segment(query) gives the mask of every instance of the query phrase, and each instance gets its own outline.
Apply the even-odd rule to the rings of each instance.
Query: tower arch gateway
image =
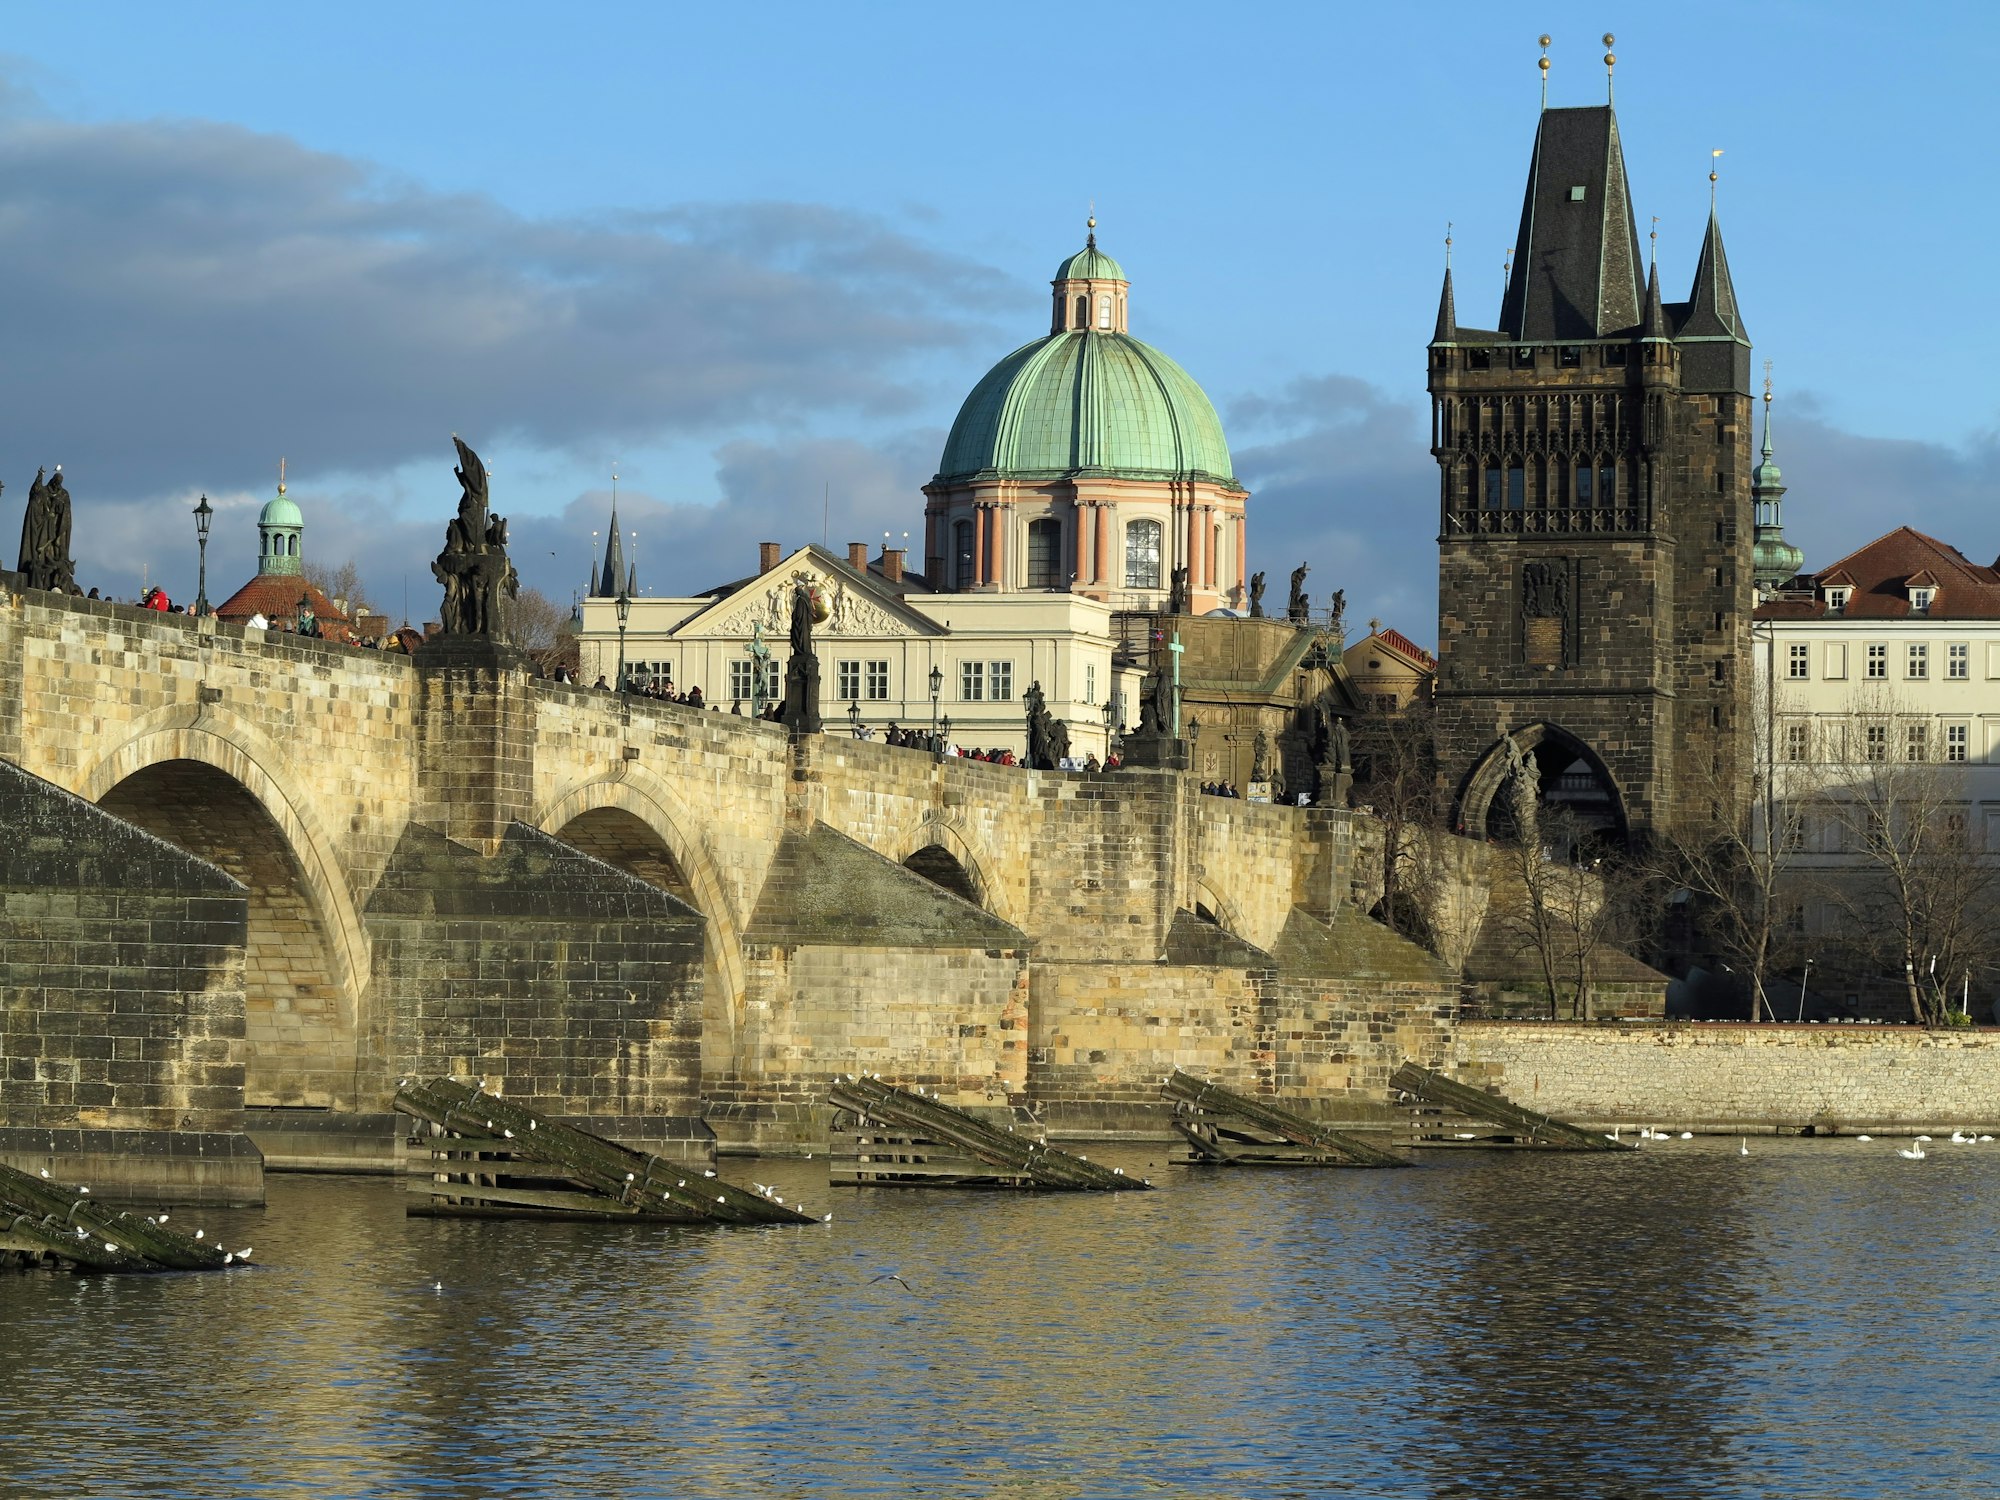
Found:
[[[1624,844],[1632,833],[1625,799],[1609,766],[1587,742],[1559,724],[1539,722],[1522,727],[1491,745],[1466,776],[1458,796],[1458,823],[1462,832],[1476,839],[1513,833],[1513,817],[1502,794],[1518,759],[1536,779],[1538,805],[1566,809],[1585,833]]]

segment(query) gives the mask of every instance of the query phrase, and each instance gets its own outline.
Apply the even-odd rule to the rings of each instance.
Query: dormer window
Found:
[[[1914,587],[1909,590],[1910,606],[1913,613],[1928,613],[1932,607],[1935,591],[1932,587]]]
[[[1826,605],[1829,614],[1844,614],[1847,609],[1851,590],[1848,586],[1826,588]]]

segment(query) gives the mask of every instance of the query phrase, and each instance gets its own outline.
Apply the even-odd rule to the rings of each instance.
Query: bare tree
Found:
[[[1857,857],[1827,888],[1851,935],[1859,939],[1857,956],[1894,984],[1899,978],[1914,1022],[1939,1023],[1950,1009],[1946,992],[1951,981],[1981,963],[1995,936],[1996,869],[1976,849],[1966,822],[1971,804],[1963,764],[1936,760],[1935,729],[1928,714],[1905,712],[1892,697],[1860,697],[1846,720],[1846,759],[1823,801],[1843,849]]]
[[[333,568],[310,562],[304,563],[301,570],[305,582],[316,588],[329,600],[342,602],[341,606],[350,621],[363,613],[377,613],[355,560],[350,559]]]
[[[1402,708],[1366,715],[1356,720],[1353,749],[1356,778],[1356,800],[1369,808],[1382,829],[1381,909],[1383,922],[1393,930],[1428,942],[1436,926],[1435,902],[1439,883],[1439,841],[1446,829],[1449,797],[1440,784],[1435,749],[1435,719],[1429,702],[1414,701]]]
[[[552,673],[560,666],[576,672],[580,660],[580,647],[572,627],[570,614],[538,589],[523,587],[513,603],[511,611],[516,646],[528,655],[544,673]]]

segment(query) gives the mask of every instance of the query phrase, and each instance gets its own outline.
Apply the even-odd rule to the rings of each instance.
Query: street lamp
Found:
[[[1122,739],[1122,732],[1120,695],[1115,688],[1104,704],[1102,710],[1107,737],[1107,753],[1114,756],[1118,753]]]
[[[947,715],[942,718],[940,731],[934,742],[934,755],[936,759],[941,760],[945,757],[946,746],[951,732],[951,718]]]
[[[197,529],[199,556],[198,589],[193,612],[198,617],[206,614],[209,608],[205,587],[205,553],[214,509],[207,499],[204,492],[193,512]]]
[[[622,693],[626,687],[626,636],[631,604],[629,589],[621,582],[619,594],[615,597],[615,605],[619,636],[619,649],[616,680],[616,689]]]
[[[934,664],[928,676],[932,712],[931,717],[931,732],[934,746],[936,745],[939,728],[939,707],[944,673],[939,666]]]
[[[862,714],[856,699],[851,698],[847,714],[853,736],[857,740],[864,738],[864,729],[862,721]]]
[[[1815,960],[1809,957],[1805,962],[1802,974],[1798,1010],[1796,1021],[1803,1023],[1803,1011],[1810,972]]]

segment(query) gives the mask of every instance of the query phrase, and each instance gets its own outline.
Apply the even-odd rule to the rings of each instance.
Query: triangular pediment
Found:
[[[803,580],[818,588],[828,603],[828,617],[814,626],[815,639],[942,636],[943,628],[903,603],[896,593],[871,575],[863,575],[819,547],[808,545],[789,555],[769,571],[752,578],[682,622],[671,632],[676,639],[712,637],[743,640],[761,623],[765,638],[783,638],[790,628],[792,590]]]

